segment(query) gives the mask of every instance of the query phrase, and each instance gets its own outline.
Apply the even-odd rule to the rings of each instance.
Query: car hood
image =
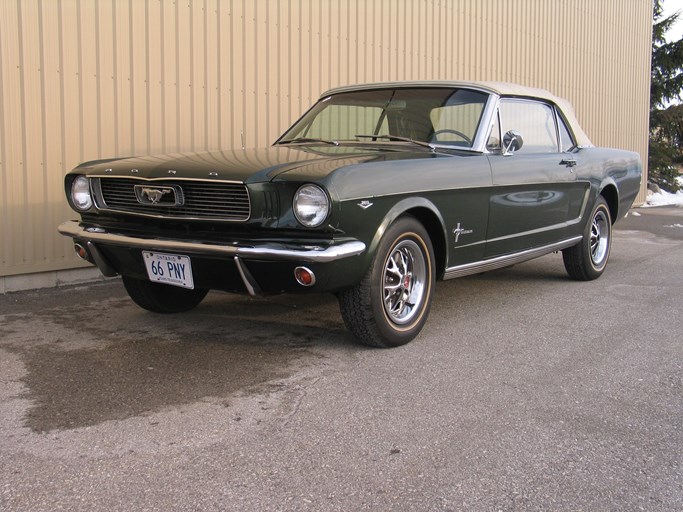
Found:
[[[361,163],[400,159],[433,158],[436,154],[421,150],[394,149],[380,148],[374,149],[361,146],[317,147],[279,147],[275,146],[261,149],[251,149],[169,154],[150,156],[121,158],[86,162],[75,168],[73,172],[87,174],[93,176],[112,176],[154,179],[168,178],[183,179],[195,179],[254,183],[272,181],[276,179],[295,179],[316,180],[324,178],[335,169]]]

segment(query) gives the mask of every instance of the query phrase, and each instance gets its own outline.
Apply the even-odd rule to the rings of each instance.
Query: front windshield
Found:
[[[393,137],[437,145],[471,148],[488,97],[486,93],[465,89],[421,87],[358,91],[335,94],[322,99],[279,139],[278,143],[327,141],[342,142],[346,141],[385,142]]]

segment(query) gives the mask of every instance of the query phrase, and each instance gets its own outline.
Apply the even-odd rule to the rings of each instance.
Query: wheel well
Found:
[[[611,218],[613,224],[617,218],[618,212],[618,193],[616,189],[613,185],[607,185],[600,193],[604,198],[609,208]]]
[[[435,274],[438,280],[442,276],[445,271],[446,261],[446,242],[444,238],[444,231],[443,226],[438,218],[433,212],[426,208],[415,208],[404,212],[413,216],[424,226],[430,238],[434,251],[436,271]]]

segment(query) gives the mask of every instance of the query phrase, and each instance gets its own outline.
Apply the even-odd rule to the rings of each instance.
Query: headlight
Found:
[[[327,218],[329,211],[329,200],[327,195],[322,188],[316,185],[308,184],[299,188],[294,197],[293,204],[293,210],[298,221],[303,225],[307,227],[316,227],[321,225]]]
[[[71,199],[75,207],[81,210],[87,210],[93,205],[89,181],[85,176],[78,176],[73,182],[71,188]]]

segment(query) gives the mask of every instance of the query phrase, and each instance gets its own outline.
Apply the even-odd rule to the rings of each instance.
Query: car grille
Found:
[[[183,219],[206,219],[228,221],[247,221],[250,217],[250,200],[246,186],[239,183],[204,181],[174,180],[152,180],[121,178],[97,178],[92,181],[97,205],[100,209],[136,214]],[[151,188],[158,187],[173,188],[177,193],[165,195],[157,204],[141,203],[135,189],[135,185],[143,185]],[[182,197],[179,204],[173,199],[174,195]]]

